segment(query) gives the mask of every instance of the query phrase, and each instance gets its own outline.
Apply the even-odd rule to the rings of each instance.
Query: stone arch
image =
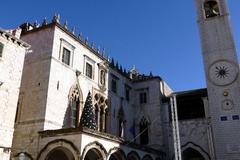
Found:
[[[68,98],[69,99],[70,99],[74,96],[76,96],[81,100],[83,101],[83,95],[80,85],[77,83],[76,83],[72,85],[69,91]]]
[[[153,158],[149,155],[148,154],[146,155],[141,159],[144,160],[153,160]]]
[[[83,107],[83,94],[81,89],[78,83],[74,83],[76,84],[72,85],[69,91],[68,98],[68,104],[64,119],[63,127],[66,128],[74,127],[78,127],[79,125],[81,115]]]
[[[54,151],[54,149],[62,149],[63,151],[67,151],[67,152],[72,154],[74,158],[74,160],[78,160],[80,159],[79,154],[80,156],[80,153],[77,147],[71,142],[67,140],[63,139],[57,139],[55,140],[50,142],[45,145],[44,148],[42,148],[38,155],[37,160],[45,160],[51,151]]]
[[[113,155],[115,159],[118,160],[126,160],[126,156],[123,150],[117,147],[113,147],[115,148],[110,149],[108,153],[107,160],[111,160],[111,158]]]
[[[72,151],[70,151],[64,147],[58,147],[56,148],[55,148],[48,153],[46,158],[44,159],[47,160],[73,160],[75,159],[72,153],[70,152]]]
[[[82,153],[81,156],[80,160],[85,160],[85,158],[89,152],[90,151],[93,153],[97,154],[97,155],[102,157],[103,160],[106,159],[107,155],[107,151],[106,150],[102,144],[96,141],[94,142],[92,142],[85,146],[85,148],[84,148]]]
[[[187,142],[186,144],[182,145],[181,149],[182,151],[182,157],[185,150],[186,151],[192,151],[197,153],[198,152],[204,159],[205,160],[209,160],[211,159],[209,154],[200,146],[192,142]]]
[[[220,15],[219,3],[218,0],[205,0],[204,5],[204,10],[206,19],[207,18],[215,17]]]
[[[130,152],[129,152],[127,156],[127,160],[140,160],[140,157],[136,151],[132,151]]]

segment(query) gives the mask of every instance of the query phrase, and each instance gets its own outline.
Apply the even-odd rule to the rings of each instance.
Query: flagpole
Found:
[[[170,98],[171,110],[172,124],[173,134],[174,150],[175,156],[175,160],[179,160],[183,159],[181,157],[181,146],[179,132],[178,119],[177,110],[176,95],[172,95]]]
[[[175,132],[176,132],[175,128],[175,124],[174,120],[175,122],[174,109],[173,104],[174,106],[173,101],[172,95],[170,98],[171,110],[172,125],[172,129],[173,133],[172,136],[173,134],[173,138],[174,150],[175,160],[177,160],[177,152],[176,141],[176,137],[175,134],[176,136]]]
[[[181,160],[182,159],[181,154],[181,144],[180,140],[179,127],[178,119],[177,104],[176,95],[173,96],[174,100],[174,105],[175,103],[174,107],[175,111],[174,109],[176,120],[176,132],[177,142],[178,154],[179,160]]]

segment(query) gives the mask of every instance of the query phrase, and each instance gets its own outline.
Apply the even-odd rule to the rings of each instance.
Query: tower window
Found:
[[[93,72],[92,65],[91,65],[88,63],[86,63],[86,76],[92,79],[93,78],[92,74]]]
[[[0,43],[0,57],[2,57],[3,52],[4,44]]]
[[[208,0],[210,1],[206,1],[204,4],[204,6],[205,14],[206,18],[209,18],[221,15],[219,13],[219,8],[218,3],[214,0]]]
[[[62,61],[64,63],[68,65],[70,65],[70,57],[71,55],[70,50],[67,49],[63,47]]]

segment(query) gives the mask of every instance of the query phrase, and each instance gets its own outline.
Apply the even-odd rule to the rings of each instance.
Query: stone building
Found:
[[[165,157],[166,155],[163,151],[165,147],[163,140],[163,123],[160,115],[161,109],[161,98],[170,95],[171,90],[168,86],[160,77],[151,75],[140,75],[135,67],[128,73],[118,64],[104,56],[104,52],[94,48],[94,46],[89,44],[87,39],[83,40],[81,36],[76,36],[74,32],[68,30],[66,24],[62,26],[59,22],[59,17],[55,16],[51,23],[43,22],[41,26],[34,24],[32,25],[28,23],[21,25],[22,30],[21,39],[31,44],[32,54],[26,55],[25,60],[19,98],[19,105],[13,142],[13,157],[18,157],[22,151],[30,159],[50,159],[56,155],[64,155],[70,159],[97,159],[101,158],[108,159],[118,159],[122,157],[138,157],[148,159],[153,159]],[[80,121],[87,96],[90,91],[92,99],[93,111],[95,116],[96,126],[96,130],[84,128],[80,125]],[[136,138],[136,136],[142,132],[140,136]]]
[[[20,84],[21,80],[24,58],[26,51],[29,47],[29,45],[21,40],[19,38],[21,30],[10,30],[8,31],[4,30],[0,30],[0,160],[8,160],[10,156],[10,150],[12,142],[14,127],[15,116],[17,107],[18,97]]]
[[[126,71],[122,66],[105,55],[105,51],[97,48],[80,34],[75,34],[75,29],[69,30],[67,23],[61,25],[59,16],[54,16],[50,23],[45,18],[41,25],[26,23],[20,26],[22,30],[21,39],[31,45],[32,52],[26,55],[24,65],[16,116],[13,143],[10,156],[14,159],[23,158],[27,159],[48,160],[56,159],[61,160],[94,160],[98,159],[111,160],[140,160],[181,159],[188,160],[197,159],[201,160],[220,159],[239,159],[240,150],[239,143],[239,98],[239,70],[235,48],[230,26],[228,9],[226,0],[196,0],[198,22],[202,47],[204,67],[206,74],[207,88],[180,92],[173,92],[164,80],[158,76],[141,74],[134,66],[130,71]]]

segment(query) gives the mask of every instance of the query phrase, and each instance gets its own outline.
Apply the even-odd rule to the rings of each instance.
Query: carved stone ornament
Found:
[[[229,61],[224,60],[220,60],[215,62],[209,67],[208,74],[208,76],[211,82],[216,85],[221,86],[225,86],[230,84],[233,83],[236,79],[239,71],[238,66],[233,63]]]

